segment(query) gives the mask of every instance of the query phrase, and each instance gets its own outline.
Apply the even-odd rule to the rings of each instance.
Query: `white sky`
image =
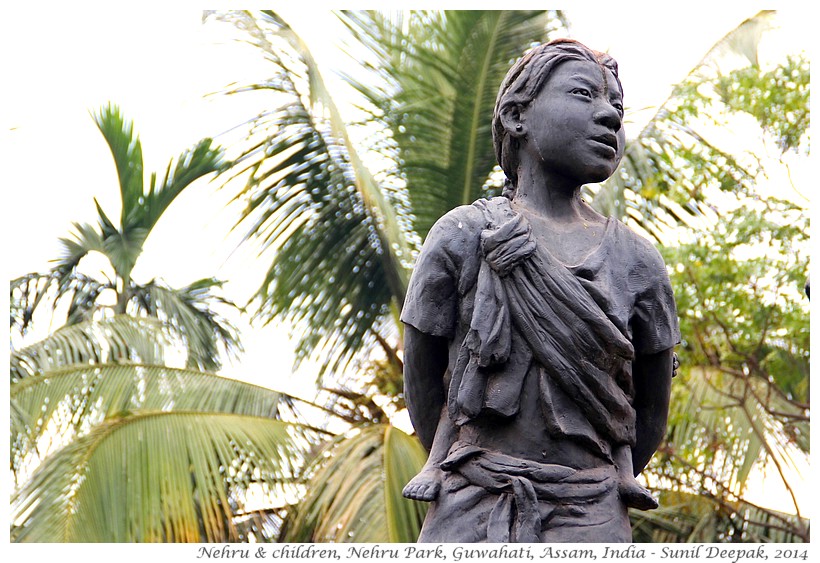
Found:
[[[0,173],[6,193],[4,207],[4,272],[8,279],[50,267],[48,260],[58,255],[57,238],[67,234],[73,221],[97,222],[93,200],[96,196],[110,217],[119,215],[116,175],[112,157],[88,113],[111,100],[134,122],[143,144],[146,171],[163,170],[169,159],[202,137],[216,135],[254,114],[246,104],[220,96],[202,97],[235,81],[264,77],[264,68],[225,38],[230,25],[216,22],[201,24],[201,9],[167,3],[160,9],[142,8],[136,3],[129,10],[111,5],[67,3],[47,8],[5,7],[0,29],[3,57],[2,166]],[[713,1],[708,9],[690,2],[657,4],[586,3],[567,9],[574,37],[598,50],[610,52],[619,62],[626,103],[632,110],[661,103],[672,88],[726,32],[759,10],[757,4],[742,9]],[[152,233],[134,276],[147,280],[158,275],[174,286],[212,275],[229,280],[229,297],[243,303],[258,285],[268,262],[254,259],[249,249],[233,253],[237,236],[229,240],[225,235],[236,214],[223,208],[229,194],[216,192],[215,186],[199,182],[175,202]],[[305,386],[289,373],[293,357],[284,328],[244,328],[242,337],[247,351],[240,364],[227,367],[225,374],[290,392],[301,393]],[[333,63],[336,53],[326,24],[333,19],[320,8],[307,12],[294,2],[271,2],[294,16],[294,24],[313,48],[319,62]],[[788,8],[780,11],[784,29],[776,46],[789,42],[808,49],[809,19],[804,12]],[[475,2],[470,8],[498,8],[497,3]]]

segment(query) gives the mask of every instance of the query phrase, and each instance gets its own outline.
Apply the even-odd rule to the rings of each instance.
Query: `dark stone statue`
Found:
[[[673,294],[663,261],[655,248],[620,222],[600,215],[579,197],[582,184],[603,181],[616,171],[624,151],[622,88],[614,59],[568,39],[535,47],[511,68],[500,89],[493,117],[493,136],[497,158],[508,179],[504,195],[449,211],[430,231],[418,260],[401,317],[405,325],[405,395],[412,422],[423,444],[430,450],[429,461],[403,491],[407,498],[432,502],[418,541],[435,542],[631,542],[627,506],[645,510],[657,507],[657,502],[635,478],[656,450],[665,433],[673,368],[673,348],[680,338]]]

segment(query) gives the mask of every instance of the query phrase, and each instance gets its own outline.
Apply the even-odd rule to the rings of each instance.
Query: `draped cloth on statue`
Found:
[[[666,268],[656,248],[615,219],[608,219],[600,243],[577,264],[565,265],[548,251],[543,232],[533,233],[526,217],[517,212],[506,198],[495,198],[456,208],[440,219],[427,235],[408,288],[400,320],[423,333],[447,341],[447,367],[440,381],[427,375],[414,381],[420,396],[438,396],[445,389],[447,416],[457,426],[457,436],[441,466],[441,491],[431,505],[418,541],[428,542],[538,541],[543,542],[627,542],[631,540],[628,512],[618,493],[618,478],[612,456],[613,448],[635,442],[635,419],[631,370],[633,359],[671,349],[680,339],[673,295]],[[431,406],[438,413],[442,404]]]
[[[608,457],[612,444],[635,444],[635,413],[630,404],[631,392],[630,363],[635,354],[632,344],[607,316],[577,277],[533,239],[530,226],[524,217],[511,209],[509,201],[502,197],[474,203],[484,215],[486,227],[480,233],[480,262],[469,329],[461,344],[452,373],[448,397],[449,415],[457,424],[463,425],[486,410],[510,417],[516,413],[524,379],[532,358],[539,365],[544,408],[550,410],[550,382],[575,402],[588,426],[569,425],[561,429],[561,419],[547,412],[545,418],[557,427],[555,431],[566,436],[573,436]],[[502,367],[503,381],[496,381],[488,393],[488,381],[497,375]],[[510,363],[513,347],[517,357]]]

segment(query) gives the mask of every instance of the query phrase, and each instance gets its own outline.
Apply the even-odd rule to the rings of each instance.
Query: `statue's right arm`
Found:
[[[448,363],[448,340],[444,337],[434,336],[422,332],[410,325],[405,325],[404,344],[404,395],[410,417],[417,434],[425,448],[431,449],[446,398],[444,378]]]

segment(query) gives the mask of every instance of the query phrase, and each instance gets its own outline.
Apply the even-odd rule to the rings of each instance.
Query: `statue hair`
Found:
[[[613,74],[620,88],[617,62],[607,54],[594,51],[577,41],[570,39],[558,39],[548,43],[540,45],[529,51],[513,65],[502,82],[497,98],[492,121],[492,135],[497,160],[507,178],[502,195],[511,199],[517,186],[520,140],[507,133],[501,121],[501,111],[513,104],[522,108],[528,106],[537,96],[552,71],[560,64],[569,60],[592,61]]]

